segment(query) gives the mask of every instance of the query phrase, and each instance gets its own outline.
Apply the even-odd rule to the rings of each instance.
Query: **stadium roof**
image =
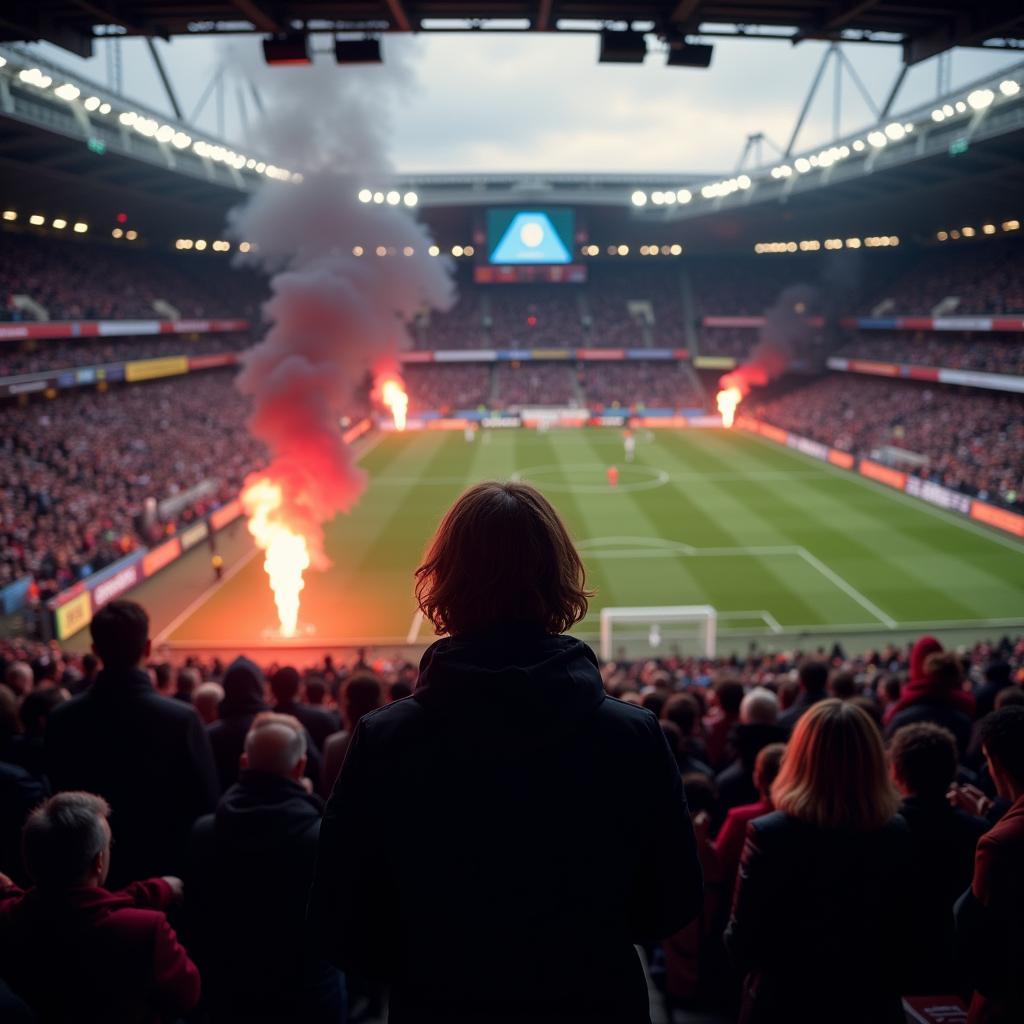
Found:
[[[611,24],[664,35],[681,33],[769,38],[845,40],[903,44],[906,63],[915,63],[955,46],[1017,46],[1024,43],[1024,10],[1018,0],[941,0],[786,0],[631,0],[588,2],[584,0],[314,0],[134,0],[130,5],[109,0],[21,0],[0,6],[0,41],[49,41],[84,56],[91,54],[92,38],[112,32],[158,37],[241,32],[282,33],[301,27],[320,32],[455,31],[596,31]]]

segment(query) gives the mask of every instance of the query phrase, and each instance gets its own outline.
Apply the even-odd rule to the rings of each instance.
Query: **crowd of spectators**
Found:
[[[577,347],[587,344],[580,306],[580,288],[570,285],[549,284],[545,285],[514,285],[491,288],[488,294],[490,313],[490,334],[495,346],[512,348],[557,347]]]
[[[263,447],[244,429],[248,403],[234,388],[232,371],[210,371],[168,381],[133,385],[106,391],[72,391],[54,400],[0,405],[0,447],[4,468],[0,486],[0,586],[31,573],[43,598],[134,549],[188,524],[237,494],[244,477],[265,458]],[[200,487],[200,495],[161,517],[158,503]]]
[[[202,335],[163,334],[156,336],[42,340],[0,342],[0,378],[10,376],[82,366],[92,366],[165,356],[189,355],[193,356],[242,351],[257,340],[248,331]]]
[[[753,402],[752,411],[765,420],[787,430],[864,458],[884,448],[923,457],[923,465],[911,458],[899,467],[952,489],[1024,512],[1024,396],[870,377],[842,373],[824,376],[768,402]]]
[[[862,331],[846,342],[836,353],[841,356],[897,363],[1016,375],[1024,375],[1024,339],[1021,335],[993,334],[962,334],[950,332],[892,332]]]
[[[825,1019],[854,1024],[898,1019],[899,995],[972,1001],[972,1020],[1012,1024],[1024,1003],[1014,956],[1020,948],[1019,823],[1024,792],[1024,637],[946,651],[933,636],[852,654],[839,648],[708,658],[676,656],[600,663],[604,693],[654,715],[681,776],[704,880],[702,911],[681,930],[642,942],[653,982],[669,1010],[697,1010],[716,1019],[811,1021]],[[324,807],[363,717],[416,692],[419,670],[400,656],[320,657],[298,667],[247,659],[162,661],[149,642],[146,612],[130,602],[116,601],[97,614],[91,627],[96,654],[72,655],[53,643],[0,641],[0,982],[0,1012],[50,1019],[168,1019],[338,1022],[376,1017],[383,1003],[380,983],[358,967],[382,951],[338,951],[312,944],[305,919]],[[346,876],[337,882],[348,890],[367,881]]]
[[[16,306],[14,296],[26,296],[44,310],[49,320],[145,318],[168,318],[154,307],[154,302],[165,301],[184,319],[208,317],[240,317],[256,320],[260,302],[266,298],[266,282],[255,274],[233,268],[230,259],[219,254],[185,255],[152,251],[140,243],[103,244],[74,237],[65,239],[6,232],[0,232],[0,320],[36,320],[35,315]]]
[[[531,405],[565,406],[576,403],[577,395],[572,367],[568,364],[528,361],[523,363],[503,362],[494,365],[493,407],[509,410]]]
[[[678,362],[646,361],[637,360],[623,363],[593,362],[579,364],[578,379],[588,406],[598,409],[620,407],[625,409],[666,408],[675,410],[702,408],[705,400],[688,368]]]
[[[403,368],[403,376],[410,398],[410,408],[411,412],[432,411],[446,412],[455,409],[475,409],[488,403],[491,384],[491,363],[418,364],[412,363]]]
[[[709,356],[730,357],[742,361],[759,341],[761,334],[760,330],[755,328],[729,328],[709,327],[701,325],[698,329],[698,350],[700,355]]]

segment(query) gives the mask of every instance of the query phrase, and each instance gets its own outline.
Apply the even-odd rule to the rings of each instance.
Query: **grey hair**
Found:
[[[33,687],[34,679],[33,671],[30,665],[23,661],[15,661],[8,665],[5,674],[5,681],[17,696],[21,696]]]
[[[779,708],[778,699],[773,692],[764,687],[756,687],[744,696],[740,706],[740,722],[746,724],[756,724],[771,725],[776,723]]]
[[[27,871],[39,886],[69,886],[80,882],[87,877],[98,855],[109,846],[109,830],[103,825],[110,813],[108,802],[98,795],[81,791],[69,791],[52,796],[31,813],[22,831],[22,853]]]
[[[245,751],[250,769],[281,775],[290,775],[307,752],[306,732],[300,722],[292,716],[270,712],[264,712],[257,715],[246,737]]]

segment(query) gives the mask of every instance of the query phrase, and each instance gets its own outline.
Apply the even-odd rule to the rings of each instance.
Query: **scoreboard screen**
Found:
[[[574,211],[566,208],[535,208],[531,209],[493,208],[486,211],[486,241],[487,263],[493,266],[548,266],[567,265],[573,262],[575,223]]]

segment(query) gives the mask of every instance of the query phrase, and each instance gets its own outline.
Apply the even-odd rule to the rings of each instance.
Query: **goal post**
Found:
[[[678,652],[682,654],[714,657],[716,652],[717,618],[716,609],[708,604],[683,606],[621,607],[605,607],[600,611],[600,657],[605,660],[613,660],[619,651],[624,651],[627,658],[656,657],[660,654]]]

